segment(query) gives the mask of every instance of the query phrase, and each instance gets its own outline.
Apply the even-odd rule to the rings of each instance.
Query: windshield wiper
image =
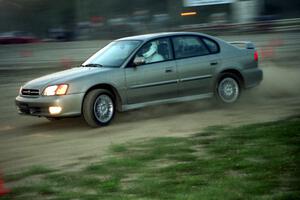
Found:
[[[82,67],[103,67],[103,65],[94,63],[88,63],[90,64],[82,65],[80,66]]]

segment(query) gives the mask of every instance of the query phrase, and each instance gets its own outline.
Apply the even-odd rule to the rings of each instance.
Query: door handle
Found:
[[[219,63],[216,61],[214,61],[209,64],[211,65],[214,66],[212,65],[217,65]]]
[[[165,71],[166,73],[170,73],[174,71],[173,70],[172,68],[166,68]]]

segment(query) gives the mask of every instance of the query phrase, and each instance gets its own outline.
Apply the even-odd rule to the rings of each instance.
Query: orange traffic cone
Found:
[[[1,178],[0,176],[0,197],[5,195],[6,194],[10,192],[10,190],[5,188],[4,186],[4,182]]]

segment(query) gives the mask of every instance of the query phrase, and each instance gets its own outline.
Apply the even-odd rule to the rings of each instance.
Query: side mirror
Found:
[[[134,66],[138,66],[144,64],[145,64],[145,59],[142,57],[135,57],[134,61],[133,62]]]

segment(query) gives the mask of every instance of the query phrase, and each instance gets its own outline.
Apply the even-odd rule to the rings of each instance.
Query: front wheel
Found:
[[[115,105],[113,96],[108,90],[102,89],[97,89],[90,91],[86,96],[83,103],[83,116],[88,125],[92,127],[94,127],[105,126],[109,124],[113,118],[115,113]]]
[[[229,74],[224,74],[219,80],[217,85],[216,92],[217,100],[222,103],[225,104],[232,104],[236,102],[240,96],[241,90],[240,81],[239,77],[234,74],[233,74],[227,73]]]

